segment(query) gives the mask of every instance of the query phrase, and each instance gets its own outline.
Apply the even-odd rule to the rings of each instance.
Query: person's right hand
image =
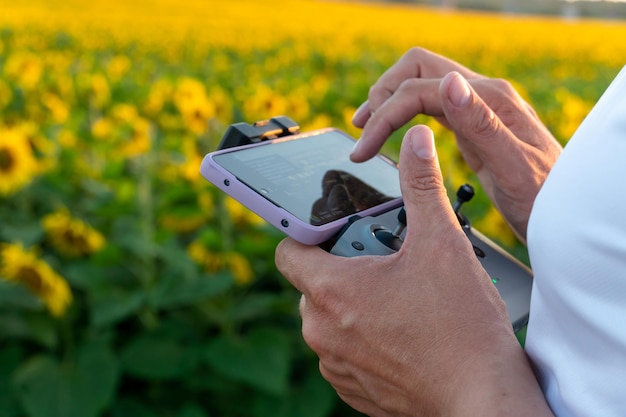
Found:
[[[560,145],[538,118],[532,107],[528,105],[507,81],[488,78],[476,73],[449,59],[420,48],[413,48],[385,73],[370,90],[368,99],[356,112],[353,121],[355,126],[364,128],[361,137],[351,156],[352,160],[357,162],[366,160],[374,156],[391,133],[405,124],[418,114],[424,114],[436,117],[438,121],[455,133],[458,147],[469,166],[477,175],[486,192],[512,228],[521,239],[525,240],[529,216],[535,198],[562,149]]]

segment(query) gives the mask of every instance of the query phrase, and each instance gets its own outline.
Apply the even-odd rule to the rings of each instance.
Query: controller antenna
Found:
[[[459,210],[463,203],[470,201],[474,195],[474,188],[469,184],[464,184],[458,189],[457,194],[457,200],[453,204],[452,208],[456,214],[459,214]]]

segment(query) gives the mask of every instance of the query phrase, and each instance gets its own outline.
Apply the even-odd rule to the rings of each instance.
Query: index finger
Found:
[[[413,117],[419,114],[424,114],[435,117],[444,116],[439,90],[440,79],[419,79],[413,78],[404,81],[388,99],[369,118],[363,129],[361,137],[351,155],[351,159],[355,162],[365,161],[376,154],[390,135],[405,124],[411,121]]]
[[[379,107],[390,97],[395,93],[403,82],[410,79],[427,79],[431,78],[438,79],[442,78],[447,74],[453,71],[460,72],[466,79],[473,78],[484,78],[483,76],[450,59],[422,48],[417,47],[409,50],[390,68],[386,71],[372,87],[369,94],[367,107],[353,120],[356,127],[363,127],[372,113],[376,112]]]

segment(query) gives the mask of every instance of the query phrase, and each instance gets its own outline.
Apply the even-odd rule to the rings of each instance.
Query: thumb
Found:
[[[460,229],[458,221],[450,203],[444,184],[435,148],[433,132],[426,126],[420,125],[412,127],[406,134],[402,144],[400,158],[400,179],[403,198],[407,216],[407,234],[403,248],[412,246],[414,242],[424,241],[429,236],[442,236],[453,229]]]

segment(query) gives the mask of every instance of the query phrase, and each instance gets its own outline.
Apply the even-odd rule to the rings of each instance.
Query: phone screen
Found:
[[[322,225],[397,198],[401,196],[398,171],[395,165],[380,157],[376,157],[361,163],[350,162],[349,156],[354,145],[354,140],[337,130],[329,130],[321,133],[272,142],[268,144],[220,154],[214,156],[214,161],[230,172],[242,182],[275,204],[283,208],[304,222],[314,225]]]

